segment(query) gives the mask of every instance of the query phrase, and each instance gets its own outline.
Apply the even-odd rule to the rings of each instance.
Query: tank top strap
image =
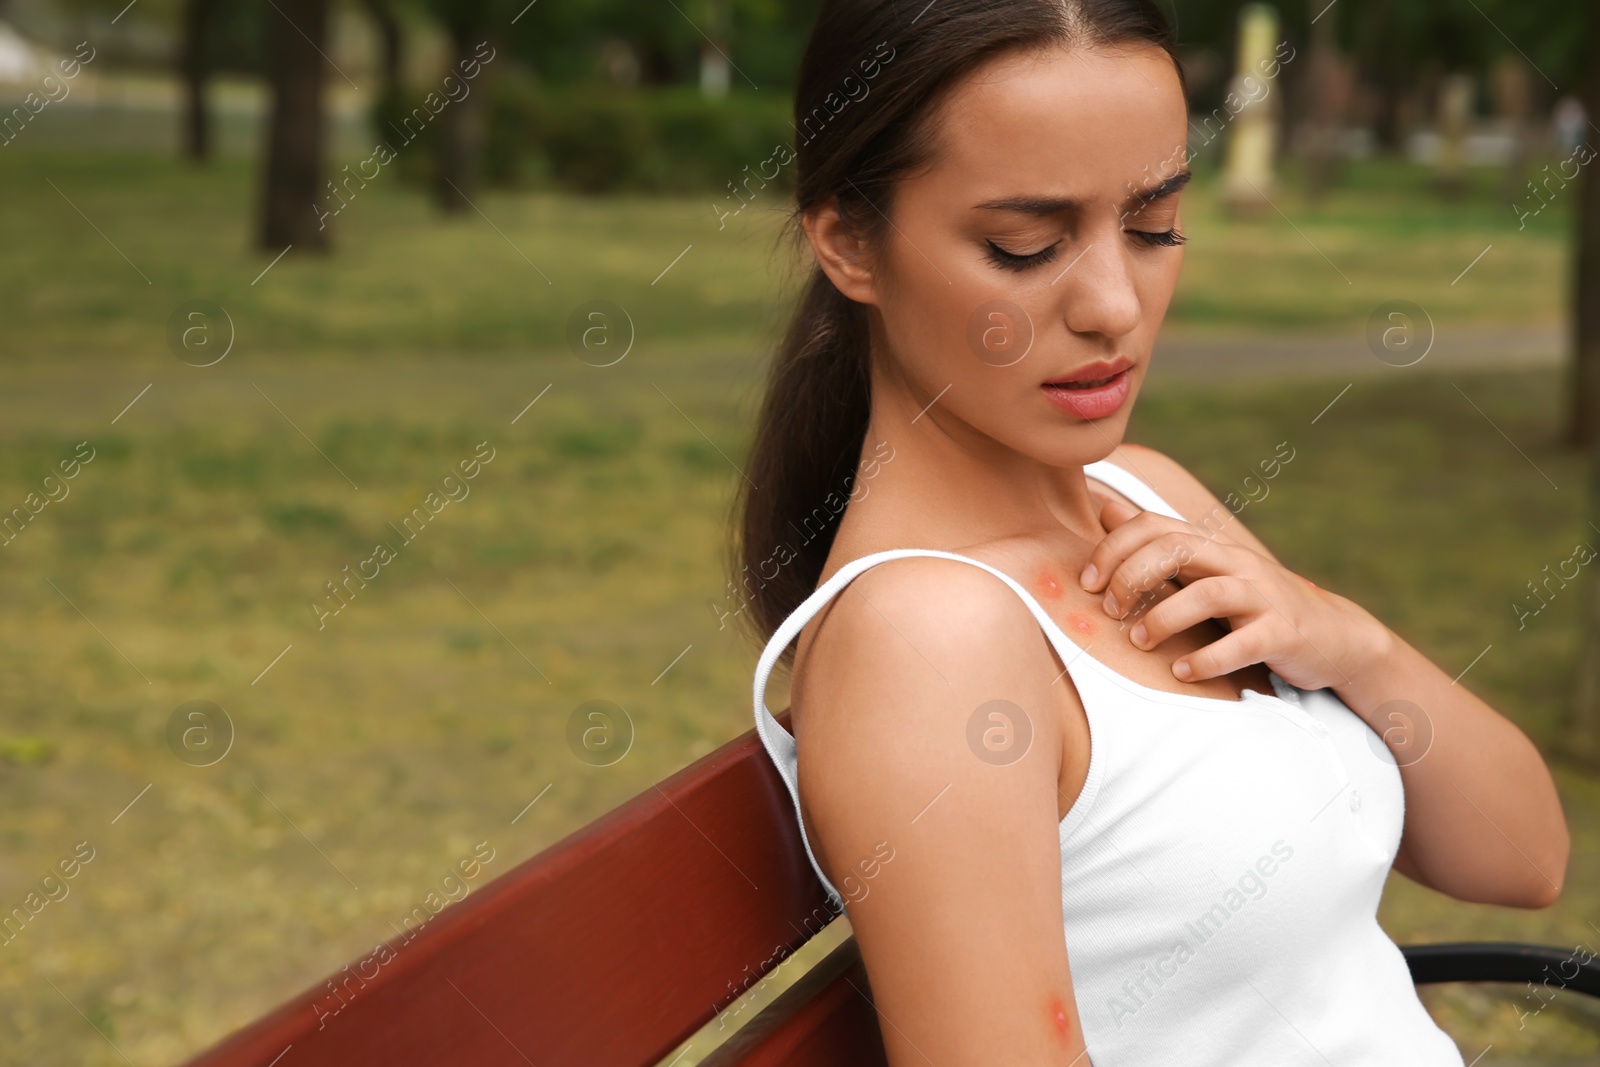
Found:
[[[791,795],[807,856],[836,907],[842,907],[842,898],[822,873],[804,830],[799,798],[797,748],[794,737],[779,723],[765,702],[766,685],[785,649],[797,638],[805,626],[847,585],[870,567],[899,558],[928,557],[959,561],[983,569],[1001,580],[1023,600],[1068,668],[1076,683],[1081,675],[1072,668],[1080,659],[1093,664],[1083,650],[1071,644],[1038,601],[1013,578],[991,565],[963,555],[940,550],[901,548],[870,554],[848,562],[801,603],[775,631],[762,652],[754,677],[753,697],[757,731]],[[1057,635],[1068,641],[1070,647],[1062,647]]]
[[[1129,471],[1106,460],[1086,464],[1083,469],[1086,476],[1109,485],[1142,509],[1182,520],[1183,516],[1141,479]]]

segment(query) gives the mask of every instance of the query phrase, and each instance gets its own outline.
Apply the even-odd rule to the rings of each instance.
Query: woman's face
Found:
[[[1158,47],[1128,45],[1003,55],[972,73],[945,98],[937,158],[929,169],[900,183],[865,301],[879,310],[887,376],[906,384],[917,407],[938,396],[926,415],[959,440],[975,433],[1051,466],[1077,466],[1105,456],[1121,439],[1181,266],[1178,195],[1185,179],[1187,108],[1173,63]],[[1077,390],[1055,382],[1108,378],[1104,387]]]

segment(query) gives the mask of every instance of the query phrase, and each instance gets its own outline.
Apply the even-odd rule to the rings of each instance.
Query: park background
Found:
[[[460,886],[458,862],[492,851],[470,891],[752,726],[748,687],[756,656],[726,570],[729,510],[768,355],[785,322],[799,261],[778,240],[793,176],[773,150],[794,140],[789,89],[815,0],[133,0],[0,0],[0,509],[28,508],[0,543],[0,913],[21,906],[80,841],[93,850],[66,887],[0,945],[0,1063],[173,1065],[395,935],[402,916]],[[1197,183],[1184,196],[1187,265],[1130,437],[1173,454],[1219,494],[1249,500],[1241,516],[1294,569],[1364,605],[1525,729],[1553,765],[1574,839],[1564,896],[1541,912],[1462,904],[1392,875],[1380,918],[1395,940],[1507,939],[1593,950],[1600,941],[1600,711],[1593,677],[1597,582],[1577,546],[1600,546],[1592,488],[1597,366],[1593,144],[1600,15],[1492,0],[1315,0],[1268,11],[1212,0],[1171,0],[1190,84]],[[1600,1063],[1600,1014],[1568,995],[1513,988],[1433,987],[1424,1001],[1481,1065]],[[327,591],[361,560],[483,443],[494,458],[374,579],[340,604]],[[1240,21],[1256,18],[1293,51],[1258,102],[1239,110]],[[626,711],[626,757],[597,767],[569,739],[574,711],[599,699]],[[1252,204],[1227,179],[1242,129],[1269,133],[1271,173]],[[470,69],[469,94],[441,104],[447,72]],[[1273,479],[1257,466],[1281,441],[1296,455]],[[608,316],[599,350],[581,338],[595,307]]]

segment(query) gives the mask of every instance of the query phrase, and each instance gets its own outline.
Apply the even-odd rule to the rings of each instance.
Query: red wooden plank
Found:
[[[763,962],[785,957],[833,917],[797,833],[791,799],[753,729],[447,908],[409,943],[398,936],[360,978],[354,964],[332,977],[344,981],[344,1003],[319,983],[191,1061],[191,1067],[391,1067],[396,1064],[621,1067],[652,1065],[734,999]]]

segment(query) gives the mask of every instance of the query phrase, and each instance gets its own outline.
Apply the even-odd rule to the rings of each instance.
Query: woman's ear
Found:
[[[819,265],[842,294],[858,303],[875,304],[877,299],[877,286],[866,244],[851,231],[839,214],[837,196],[809,210],[803,215],[802,224]]]

